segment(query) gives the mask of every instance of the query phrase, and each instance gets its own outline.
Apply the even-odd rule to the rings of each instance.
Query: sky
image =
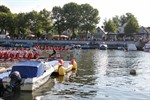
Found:
[[[51,11],[54,6],[58,6],[63,7],[63,5],[72,2],[74,2],[78,4],[83,4],[87,3],[91,5],[91,6],[99,11],[100,21],[101,22],[97,25],[101,26],[103,25],[104,19],[111,19],[111,18],[116,16],[117,15],[119,16],[124,15],[127,13],[131,13],[136,17],[138,21],[140,26],[149,27],[150,25],[150,0],[0,0],[0,5],[3,5],[7,7],[11,10],[12,13],[29,12],[33,10],[39,11],[45,8],[46,9],[49,11]]]

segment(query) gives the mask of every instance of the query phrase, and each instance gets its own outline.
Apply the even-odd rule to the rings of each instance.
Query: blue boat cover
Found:
[[[24,62],[19,62],[12,67],[12,69],[11,73],[15,71],[18,71],[20,74],[22,78],[29,78],[38,77],[42,75],[43,75],[43,74],[45,70],[45,65],[39,61],[22,61]]]

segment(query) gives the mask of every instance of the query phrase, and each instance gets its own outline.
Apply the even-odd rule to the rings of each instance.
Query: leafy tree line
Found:
[[[74,37],[78,34],[83,32],[87,33],[88,31],[93,32],[96,28],[96,26],[99,22],[100,17],[97,15],[99,14],[98,10],[93,8],[92,6],[88,4],[84,4],[78,5],[77,3],[71,2],[67,4],[66,4],[62,7],[57,6],[53,7],[52,11],[48,11],[45,9],[44,9],[39,12],[33,10],[33,11],[26,13],[21,13],[15,14],[11,13],[10,9],[4,6],[0,6],[0,34],[8,32],[9,33],[11,37],[25,37],[27,33],[34,33],[34,34],[37,38],[41,37],[44,38],[45,34],[53,35],[51,34],[53,33],[62,34],[62,32],[68,29],[69,29]]]
[[[29,33],[33,32],[36,36],[36,37],[40,37],[43,36],[44,33],[48,33],[51,30],[52,26],[52,21],[51,17],[50,12],[45,9],[43,9],[43,10],[39,12],[35,11],[32,11],[28,13],[23,13],[15,14],[11,13],[10,9],[4,6],[1,6],[2,10],[0,10],[0,34],[6,34],[7,31],[9,33],[11,37],[25,37],[27,33]]]
[[[119,32],[119,27],[123,27],[121,26],[125,25],[124,30],[125,35],[128,36],[132,36],[136,33],[137,33],[139,29],[139,25],[137,20],[135,16],[134,18],[134,15],[130,13],[126,13],[126,14],[119,17],[120,16],[116,16],[111,19],[107,20],[104,21],[104,30],[107,32]]]

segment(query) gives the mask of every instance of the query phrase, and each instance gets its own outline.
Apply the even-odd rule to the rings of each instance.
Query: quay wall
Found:
[[[26,40],[20,39],[22,40],[17,39],[17,40],[6,39],[2,39],[1,38],[0,43],[6,42],[17,43],[32,43],[41,45],[45,44],[43,45],[69,45],[74,44],[83,45],[88,43],[91,41],[83,41],[69,40]],[[109,45],[114,44],[123,44],[136,43],[133,41],[94,41],[94,43],[99,44],[103,43],[104,42],[107,44],[111,44]]]

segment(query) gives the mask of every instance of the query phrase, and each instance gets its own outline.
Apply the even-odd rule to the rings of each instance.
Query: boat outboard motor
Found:
[[[11,85],[7,86],[6,91],[9,93],[14,91],[12,90],[19,89],[20,88],[21,82],[21,76],[19,72],[17,71],[12,72],[9,76],[11,78],[10,83],[10,84]]]
[[[2,83],[2,79],[0,79],[0,98],[2,96],[4,91],[4,87]]]

